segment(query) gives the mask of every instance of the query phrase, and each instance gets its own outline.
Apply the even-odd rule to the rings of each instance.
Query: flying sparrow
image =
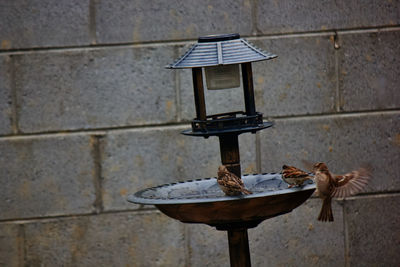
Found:
[[[282,178],[285,182],[289,184],[287,188],[290,188],[294,186],[300,186],[307,180],[313,179],[312,178],[312,176],[311,176],[307,173],[293,166],[283,165],[282,168]]]
[[[362,191],[369,181],[370,177],[370,171],[365,168],[359,168],[358,170],[342,175],[333,175],[328,169],[326,163],[315,163],[313,169],[315,174],[314,178],[317,186],[317,193],[319,197],[323,200],[323,204],[318,218],[319,221],[333,221],[333,215],[331,207],[331,199],[334,197],[345,197],[349,196],[354,195]]]
[[[246,189],[245,189],[244,185],[241,179],[237,176],[231,172],[223,165],[220,165],[218,169],[218,176],[217,181],[221,189],[226,195],[230,196],[234,196],[242,194],[248,195],[253,193]]]

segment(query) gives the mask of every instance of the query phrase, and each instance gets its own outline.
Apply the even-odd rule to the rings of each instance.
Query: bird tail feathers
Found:
[[[331,205],[331,199],[332,198],[328,197],[324,199],[322,207],[319,215],[318,218],[319,221],[324,221],[322,222],[331,221],[329,222],[334,221],[333,216]]]
[[[252,194],[252,192],[248,190],[243,188],[243,192],[242,190],[243,194],[247,195]]]

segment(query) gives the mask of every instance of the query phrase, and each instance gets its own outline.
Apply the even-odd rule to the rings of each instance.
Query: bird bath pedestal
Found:
[[[194,94],[196,117],[192,122],[192,129],[184,131],[181,134],[207,138],[211,136],[218,136],[220,145],[221,161],[229,171],[242,178],[246,188],[254,194],[228,197],[221,191],[215,178],[199,179],[162,185],[142,190],[128,197],[128,201],[140,204],[154,205],[162,212],[170,217],[185,223],[203,223],[214,227],[218,230],[227,231],[228,235],[230,262],[233,267],[247,267],[251,266],[247,229],[255,227],[264,220],[270,218],[290,212],[309,198],[315,190],[315,185],[311,182],[301,187],[290,188],[282,179],[280,174],[272,173],[241,175],[238,135],[249,132],[254,133],[272,126],[271,122],[264,122],[262,114],[256,111],[255,105],[251,62],[273,59],[275,55],[262,51],[246,41],[237,34],[200,37],[197,43],[173,64],[166,66],[171,69],[192,68]],[[240,86],[239,65],[241,66],[242,83],[244,98],[245,110],[207,116],[204,94],[203,75],[203,68],[206,75],[207,87],[212,90],[219,89],[225,89]]]
[[[142,190],[128,197],[129,202],[155,205],[159,210],[170,217],[185,223],[203,223],[214,227],[218,230],[224,230],[228,232],[229,251],[231,266],[251,266],[247,229],[255,227],[264,220],[273,217],[290,212],[309,198],[315,190],[315,186],[312,182],[302,187],[288,188],[286,183],[281,178],[281,174],[271,173],[267,174],[255,174],[241,176],[247,189],[251,190],[254,194],[234,197],[225,196],[219,187],[215,178],[200,179],[163,185]]]

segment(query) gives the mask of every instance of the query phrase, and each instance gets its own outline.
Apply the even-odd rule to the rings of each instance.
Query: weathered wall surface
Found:
[[[255,135],[247,134],[240,136],[242,168],[245,173],[279,171],[282,164],[300,165],[300,159],[326,162],[336,172],[348,171],[367,161],[374,167],[374,178],[364,194],[333,203],[335,223],[319,223],[316,219],[321,204],[319,199],[313,198],[291,213],[268,220],[249,232],[252,266],[400,266],[400,80],[400,4],[399,0],[371,1],[260,1],[254,0],[232,1],[77,0],[65,1],[35,0],[0,0],[0,266],[229,266],[229,260],[226,234],[204,225],[187,225],[171,219],[152,208],[126,203],[127,195],[145,187],[181,180],[214,176],[220,161],[217,138],[201,139],[182,136],[179,131],[188,128],[195,113],[190,72],[163,69],[201,35],[237,32],[263,49],[278,55],[277,59],[253,64],[257,110],[276,125]],[[207,92],[207,106],[209,113],[243,106],[241,91],[234,89],[221,92]]]

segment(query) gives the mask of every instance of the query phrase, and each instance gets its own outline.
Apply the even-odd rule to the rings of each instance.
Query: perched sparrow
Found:
[[[311,176],[307,173],[293,166],[283,165],[282,168],[282,178],[285,182],[289,184],[287,188],[290,188],[296,185],[296,186],[300,186],[307,180],[312,179],[312,176]]]
[[[251,194],[253,193],[246,189],[245,190],[242,180],[234,174],[229,171],[228,170],[224,165],[221,165],[218,169],[218,176],[217,181],[221,189],[226,195],[230,196],[234,196],[242,194],[242,193],[246,195]]]
[[[344,175],[340,175],[336,176],[330,173],[325,163],[315,163],[313,169],[315,174],[314,178],[317,186],[317,192],[319,197],[323,200],[323,204],[318,218],[319,221],[334,221],[331,206],[331,199],[334,197],[345,197],[349,196],[354,195],[362,191],[365,186],[369,182],[370,176],[370,171],[365,168],[360,168]]]

